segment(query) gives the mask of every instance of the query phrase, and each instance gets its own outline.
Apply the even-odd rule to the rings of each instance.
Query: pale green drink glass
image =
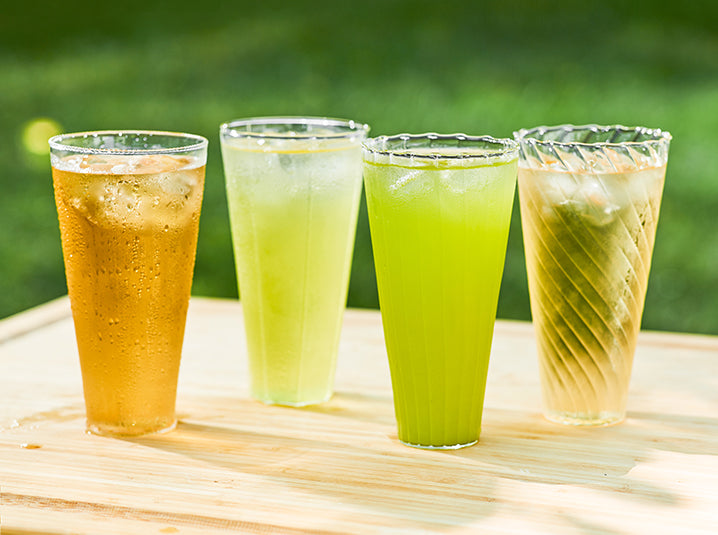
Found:
[[[332,396],[340,332],[346,300],[361,189],[361,144],[368,132],[368,125],[342,120],[305,117],[269,117],[234,121],[221,126],[220,133],[237,273],[248,345],[251,395],[264,403],[300,406],[323,402]]]

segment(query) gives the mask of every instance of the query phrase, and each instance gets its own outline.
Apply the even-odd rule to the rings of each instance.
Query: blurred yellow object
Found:
[[[59,123],[49,118],[35,118],[25,123],[22,129],[21,139],[23,148],[30,153],[37,155],[45,155],[49,154],[48,138],[61,133],[62,129]]]

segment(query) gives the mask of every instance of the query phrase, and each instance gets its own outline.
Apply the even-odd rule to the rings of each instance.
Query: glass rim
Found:
[[[539,126],[526,129],[520,129],[514,132],[514,139],[520,143],[529,143],[533,145],[549,146],[597,148],[625,147],[664,143],[673,140],[670,132],[657,128],[651,128],[640,126],[629,127],[619,124],[609,125],[587,124],[581,125],[563,124],[554,126]],[[569,132],[583,130],[604,133],[615,131],[617,133],[633,133],[647,137],[641,140],[611,141],[598,141],[594,142],[551,140],[531,137],[537,135],[543,136],[547,133],[560,131]]]
[[[195,134],[180,132],[145,130],[102,130],[96,131],[77,132],[61,134],[51,137],[48,141],[51,150],[81,154],[102,155],[100,154],[134,155],[173,154],[192,152],[199,150],[206,149],[208,145],[208,141],[205,137]],[[101,135],[120,137],[125,136],[164,136],[172,138],[184,138],[194,142],[187,145],[178,147],[142,148],[108,148],[86,147],[64,143],[65,140],[100,136]]]
[[[231,120],[220,125],[220,137],[241,138],[254,138],[292,140],[325,140],[349,138],[358,133],[367,135],[370,129],[369,124],[347,119],[313,116],[265,116]],[[306,125],[344,128],[340,131],[320,134],[307,132],[293,133],[289,134],[278,132],[263,132],[247,130],[241,130],[241,127],[262,126],[271,126],[274,125]]]
[[[474,136],[461,133],[447,134],[441,134],[431,132],[420,134],[412,134],[404,133],[387,136],[385,135],[367,139],[362,145],[365,150],[375,155],[432,161],[439,160],[457,160],[478,159],[485,160],[504,156],[512,152],[518,153],[519,143],[512,138],[498,138],[488,135]],[[429,153],[418,152],[406,147],[406,142],[419,140],[424,139],[435,141],[446,141],[450,140],[473,143],[480,142],[494,144],[502,147],[488,152],[478,153],[443,153],[439,152]],[[394,149],[380,148],[379,145],[398,140],[403,141],[405,146]],[[455,148],[448,145],[440,148]]]

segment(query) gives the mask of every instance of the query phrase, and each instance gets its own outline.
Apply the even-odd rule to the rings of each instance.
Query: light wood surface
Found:
[[[637,352],[626,423],[613,427],[593,429],[570,428],[549,423],[540,416],[539,383],[531,324],[498,321],[487,388],[482,436],[479,445],[450,453],[406,448],[396,440],[389,374],[378,312],[350,310],[346,312],[334,399],[316,408],[298,409],[266,406],[248,399],[241,305],[228,300],[193,299],[190,308],[178,396],[179,427],[169,434],[125,441],[85,434],[81,380],[68,301],[64,298],[0,322],[0,531],[3,535],[121,533],[161,534],[254,533],[451,533],[650,534],[718,533],[718,338],[642,332]]]

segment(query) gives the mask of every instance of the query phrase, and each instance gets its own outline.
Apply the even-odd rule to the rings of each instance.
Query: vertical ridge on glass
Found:
[[[323,402],[332,395],[342,316],[346,301],[351,260],[361,187],[361,141],[366,137],[368,126],[352,121],[312,117],[263,117],[233,121],[221,126],[220,131],[238,283],[244,314],[250,364],[251,395],[264,402],[299,406]]]
[[[479,436],[486,375],[515,183],[517,158],[515,145],[509,140],[453,135],[426,134],[421,136],[403,135],[370,139],[364,146],[364,175],[380,302],[393,385],[399,440],[408,445],[425,448],[457,448],[475,443]]]

